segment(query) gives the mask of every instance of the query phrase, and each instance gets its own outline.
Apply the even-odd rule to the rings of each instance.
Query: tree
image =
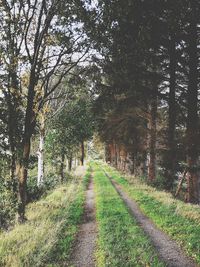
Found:
[[[71,169],[72,159],[74,154],[81,146],[81,154],[80,158],[82,165],[84,162],[84,142],[92,137],[94,126],[94,119],[92,114],[91,105],[91,97],[83,87],[75,95],[73,100],[69,101],[63,109],[50,121],[50,125],[49,132],[47,136],[47,152],[53,159],[59,158],[60,166],[60,170],[59,170],[62,181],[65,174],[63,174],[64,162],[66,156],[69,162],[68,166],[70,171]]]
[[[200,180],[198,168],[199,160],[199,128],[198,105],[198,66],[199,68],[198,59],[198,46],[199,42],[198,31],[199,16],[200,6],[197,1],[191,1],[189,4],[189,12],[188,43],[189,67],[189,76],[187,96],[187,118],[186,141],[186,149],[187,171],[188,195],[187,201],[194,203],[200,203]]]
[[[31,144],[31,140],[36,124],[37,117],[44,104],[48,101],[51,95],[56,89],[65,75],[71,71],[79,62],[85,58],[87,51],[87,46],[81,46],[85,41],[84,37],[80,33],[80,24],[77,26],[74,16],[76,14],[78,6],[73,3],[65,3],[65,1],[48,1],[44,0],[36,1],[21,1],[17,3],[4,0],[1,6],[1,41],[2,39],[1,56],[3,77],[10,80],[9,86],[4,82],[3,90],[5,96],[12,104],[8,104],[9,112],[9,122],[18,109],[22,114],[22,118],[16,117],[14,120],[15,127],[10,131],[9,138],[10,147],[13,146],[13,154],[17,163],[15,163],[19,186],[19,220],[24,222],[25,216],[26,194],[26,185],[29,159]],[[24,129],[19,135],[18,129]],[[72,56],[76,53],[76,59]],[[82,53],[79,55],[80,49]],[[14,139],[14,144],[11,143]],[[77,31],[79,32],[78,38]]]
[[[108,3],[103,0],[98,2],[96,6],[85,8],[89,15],[87,19],[85,28],[92,41],[93,45],[100,54],[96,59],[102,74],[100,78],[96,79],[98,101],[103,117],[99,115],[99,131],[106,145],[107,157],[116,167],[121,168],[121,162],[130,162],[134,171],[135,167],[135,160],[138,156],[138,150],[132,144],[137,137],[138,130],[142,128],[143,135],[145,139],[149,136],[149,142],[142,140],[150,156],[149,165],[151,181],[156,179],[156,168],[165,178],[164,184],[166,189],[173,190],[174,182],[179,170],[185,172],[182,166],[186,162],[188,190],[188,198],[190,202],[199,202],[199,180],[198,170],[199,144],[197,140],[199,135],[198,122],[198,79],[199,57],[198,51],[199,39],[199,5],[198,1],[130,1],[126,2],[113,0]],[[141,120],[136,124],[137,130],[131,128],[126,116],[130,111],[130,106],[122,107],[122,103],[125,98],[127,103],[132,103],[131,118],[143,117],[145,122]],[[139,162],[145,160],[146,156],[139,158]],[[124,134],[125,124],[128,130]],[[185,131],[186,141],[182,136]],[[142,145],[139,150],[142,155]],[[103,32],[107,33],[102,37]]]

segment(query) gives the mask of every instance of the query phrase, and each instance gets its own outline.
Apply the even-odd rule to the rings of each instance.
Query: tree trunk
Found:
[[[176,113],[176,102],[175,98],[176,80],[176,46],[175,37],[173,36],[172,35],[171,39],[169,51],[170,60],[170,64],[169,68],[170,76],[169,107],[168,127],[167,146],[166,156],[164,159],[165,173],[164,175],[166,179],[166,189],[168,190],[172,189],[173,184],[175,175],[174,171],[175,155],[176,150],[175,147],[175,135]]]
[[[40,133],[39,139],[40,137],[39,145],[38,154],[37,152],[38,158],[38,172],[37,183],[38,187],[42,186],[44,182],[44,151],[45,133],[45,115],[43,111],[41,112],[40,121]]]
[[[37,152],[38,158],[38,172],[37,183],[38,187],[42,186],[44,183],[44,147],[45,135],[45,131],[44,118],[42,118],[40,126],[39,147],[38,154]]]
[[[36,118],[34,110],[34,102],[35,92],[34,88],[35,84],[35,76],[34,69],[31,70],[31,71],[29,84],[27,102],[25,119],[24,130],[23,139],[21,147],[22,154],[19,154],[19,159],[18,157],[19,163],[18,179],[19,183],[19,206],[18,210],[19,218],[19,222],[23,223],[26,219],[25,214],[25,210],[27,199],[27,177],[29,161],[31,144],[31,139],[36,123]]]
[[[27,180],[28,168],[28,164],[30,152],[30,138],[29,140],[27,139],[25,143],[24,141],[23,152],[23,158],[18,167],[18,173],[19,191],[19,204],[18,211],[19,217],[18,219],[20,223],[22,223],[26,220],[25,213],[25,209],[27,201]]]
[[[19,87],[18,89],[17,72],[16,67],[13,61],[12,62],[12,68],[9,72],[8,79],[8,91],[9,92],[5,93],[5,98],[7,102],[8,108],[8,134],[10,150],[11,155],[10,166],[10,172],[11,190],[13,191],[13,195],[17,200],[17,189],[16,170],[16,150],[18,146],[18,141],[19,141],[17,137],[17,123],[18,117],[17,110],[18,104],[19,104],[15,94],[17,94]],[[14,93],[9,89],[14,89]]]
[[[186,150],[186,157],[187,165],[188,169],[186,178],[187,180],[187,201],[193,203],[200,203],[200,181],[199,172],[197,167],[199,163],[198,158],[199,155],[198,150],[199,146],[198,123],[198,52],[197,45],[198,47],[197,21],[198,13],[195,1],[191,1],[191,18],[189,30],[189,45],[188,49],[189,53],[189,80],[187,96],[187,120],[186,139],[187,145]]]
[[[111,145],[106,142],[105,145],[105,161],[108,163],[112,162],[111,161],[111,151],[110,147]]]
[[[72,156],[70,156],[70,158],[68,160],[68,171],[71,171],[72,169]]]
[[[150,106],[150,111],[149,130],[149,158],[148,175],[148,180],[151,181],[155,180],[156,176],[156,128],[157,110],[157,91],[155,88],[155,92],[152,96],[152,98]]]
[[[11,156],[10,169],[10,173],[11,181],[14,181],[15,177],[16,165],[16,159],[15,152],[11,150]]]
[[[60,172],[61,182],[65,181],[64,180],[64,167],[65,155],[66,154],[62,153],[61,160],[60,168]]]
[[[12,195],[13,199],[17,204],[18,192],[18,185],[16,175],[16,156],[15,151],[12,151],[11,157],[10,170],[10,176],[11,186],[10,190],[12,191]]]
[[[10,172],[11,190],[13,191],[14,195],[17,195],[17,191],[16,170],[16,151],[18,144],[17,125],[18,120],[19,94],[19,84],[17,75],[18,67],[18,62],[16,59],[16,48],[11,34],[10,31],[7,31],[8,37],[7,35],[8,47],[9,47],[8,52],[8,56],[10,63],[8,71],[7,89],[4,93],[8,108],[8,137],[11,155],[10,166]],[[11,27],[10,21],[9,20],[8,27]]]
[[[81,144],[81,166],[85,165],[84,164],[85,152],[84,144],[84,141],[82,141]]]
[[[114,160],[114,165],[117,169],[118,167],[118,161],[117,148],[117,144],[115,141],[114,146],[114,156],[115,160],[114,158],[115,162]]]

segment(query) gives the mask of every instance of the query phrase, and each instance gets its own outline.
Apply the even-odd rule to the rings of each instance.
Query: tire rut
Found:
[[[164,261],[167,267],[199,267],[193,262],[194,261],[185,255],[185,254],[175,241],[170,239],[170,237],[162,231],[145,215],[143,213],[140,209],[137,203],[132,199],[124,192],[119,184],[117,184],[104,170],[104,172],[109,179],[116,190],[128,208],[133,217],[135,218],[140,226],[143,230],[149,237],[153,245],[157,251],[159,256],[162,261]]]

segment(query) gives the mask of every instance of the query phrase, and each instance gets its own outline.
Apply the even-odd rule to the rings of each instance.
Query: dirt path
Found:
[[[142,213],[136,202],[131,199],[130,198],[126,193],[124,193],[120,185],[118,185],[115,181],[111,179],[111,181],[113,185],[125,203],[128,207],[131,213],[136,219],[141,227],[144,231],[150,238],[160,257],[166,264],[169,267],[193,267],[198,266],[193,263],[191,259],[188,258],[180,248],[175,241],[171,240],[167,235],[157,228],[153,222],[146,216]]]
[[[80,229],[78,235],[76,243],[75,241],[74,249],[72,252],[72,256],[70,264],[70,266],[77,267],[95,267],[94,253],[95,249],[97,233],[97,230],[95,214],[95,205],[94,196],[93,183],[92,178],[89,185],[89,186],[86,192],[86,198],[85,211],[82,226],[81,224]]]

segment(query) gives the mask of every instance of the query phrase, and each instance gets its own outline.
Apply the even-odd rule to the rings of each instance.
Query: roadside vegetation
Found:
[[[101,169],[97,165],[93,163],[92,166],[94,170],[94,179],[96,199],[96,206],[98,230],[97,250],[96,255],[98,267],[111,266],[115,267],[142,266],[164,266],[164,264],[159,260],[157,255],[149,240],[129,213],[126,207],[109,180]]]
[[[28,220],[25,224],[17,225],[11,230],[0,234],[0,266],[10,267],[37,266],[63,266],[62,263],[69,260],[71,248],[76,235],[83,211],[84,195],[84,191],[88,183],[90,175],[90,171],[88,171],[82,181],[78,178],[72,180],[66,184],[58,187],[44,198],[39,201],[32,203],[27,206],[27,216]]]
[[[159,191],[154,188],[143,183],[135,177],[131,176],[122,176],[118,171],[111,167],[107,165],[103,165],[104,170],[119,184],[121,185],[123,190],[133,199],[137,202],[142,211],[162,230],[168,234],[172,239],[176,240],[181,247],[185,250],[187,254],[193,258],[197,264],[200,264],[200,245],[199,241],[200,229],[200,210],[198,205],[187,204],[179,200],[174,199],[172,195],[163,191]]]

